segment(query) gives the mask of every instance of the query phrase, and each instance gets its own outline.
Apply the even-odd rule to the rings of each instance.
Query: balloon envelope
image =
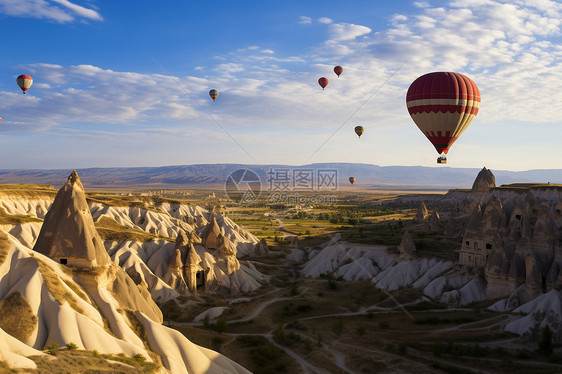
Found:
[[[17,83],[18,85],[22,90],[24,94],[31,86],[33,82],[33,80],[31,76],[27,75],[21,75],[17,77]]]
[[[215,89],[213,89],[209,91],[209,94],[211,98],[212,98],[214,102],[215,100],[218,96],[219,95],[219,91]]]
[[[443,153],[447,154],[449,149],[470,124],[478,112],[481,100],[479,89],[471,79],[462,74],[451,72],[432,72],[419,77],[409,87],[406,98],[406,102],[409,113],[418,127],[426,136],[434,146],[439,154]]]
[[[339,77],[342,73],[343,72],[343,68],[340,66],[335,66],[333,70],[334,70],[335,74]]]
[[[356,134],[360,137],[363,134],[364,130],[363,126],[356,126],[354,130]]]
[[[349,182],[352,184],[354,184],[355,180],[356,180],[355,177],[349,177]]]
[[[318,82],[320,86],[324,89],[328,84],[328,79],[326,77],[323,77],[319,78]]]

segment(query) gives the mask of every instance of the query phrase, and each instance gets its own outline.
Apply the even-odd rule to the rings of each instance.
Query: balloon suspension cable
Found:
[[[311,158],[315,156],[317,152],[324,147],[327,142],[331,140],[335,135],[338,132],[343,128],[358,111],[362,109],[362,107],[366,105],[371,99],[373,97],[395,76],[402,68],[414,55],[411,55],[374,91],[356,110],[338,127],[335,130],[307,159],[306,162],[310,161]]]
[[[232,139],[254,162],[257,162],[255,158],[237,141],[231,133],[227,131],[225,127],[223,127],[213,115],[193,97],[187,89],[163,66],[154,56],[150,55],[150,56],[157,66],[159,66],[161,70],[173,80],[189,97],[192,101],[196,104]]]

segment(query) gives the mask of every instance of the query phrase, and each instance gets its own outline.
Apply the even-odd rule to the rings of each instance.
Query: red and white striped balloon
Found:
[[[439,154],[443,153],[447,154],[449,149],[470,124],[479,111],[481,99],[479,89],[471,79],[464,75],[452,72],[432,72],[419,77],[409,87],[406,98],[407,107],[411,117],[419,128],[435,147]]]
[[[27,75],[21,75],[17,77],[17,83],[18,85],[22,90],[25,95],[26,92],[31,86],[33,82],[33,78],[31,76]]]

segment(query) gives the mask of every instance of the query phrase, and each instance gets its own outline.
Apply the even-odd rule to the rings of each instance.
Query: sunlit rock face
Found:
[[[473,192],[487,192],[496,186],[495,182],[495,178],[491,171],[484,167],[479,173],[473,184],[472,189]]]
[[[34,250],[43,254],[63,264],[81,267],[96,267],[109,265],[111,260],[105,249],[103,241],[98,234],[87,202],[85,197],[84,188],[77,174],[74,170],[68,178],[67,182],[59,191],[46,216],[34,248]]]

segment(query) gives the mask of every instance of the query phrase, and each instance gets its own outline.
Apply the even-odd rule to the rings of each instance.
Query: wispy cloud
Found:
[[[333,22],[332,19],[331,19],[327,17],[320,17],[318,20],[319,23],[326,24],[331,24]]]
[[[300,16],[298,22],[298,23],[303,24],[311,24],[312,22],[312,18],[310,17],[304,16]]]
[[[32,18],[47,19],[62,23],[67,22],[74,22],[77,18],[98,21],[103,21],[102,16],[96,11],[73,3],[67,0],[0,0],[0,13],[5,15],[17,17]]]

